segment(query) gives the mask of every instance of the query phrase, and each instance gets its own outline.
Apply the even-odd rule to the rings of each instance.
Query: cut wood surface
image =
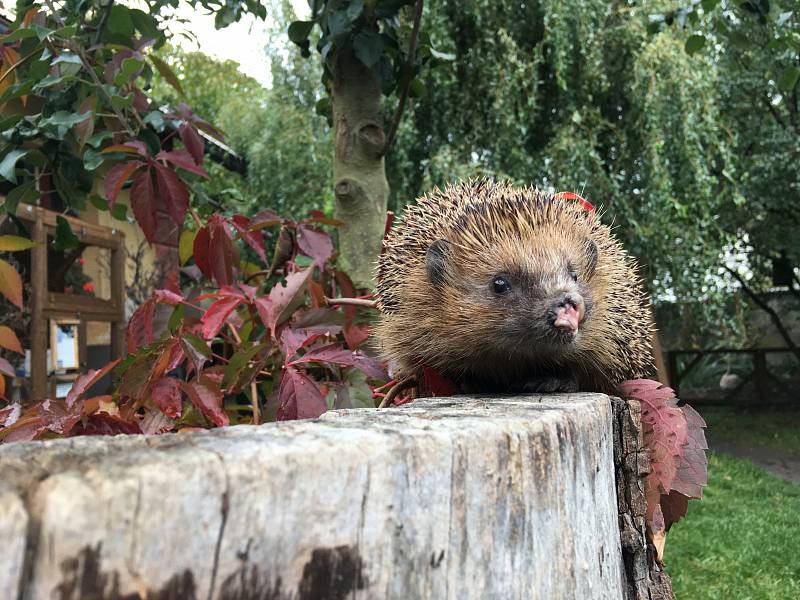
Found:
[[[544,396],[426,399],[395,409],[333,411],[314,421],[236,427],[186,434],[81,438],[0,446],[0,535],[4,541],[0,565],[0,587],[9,598],[217,598],[222,599],[401,598],[596,599],[633,597],[624,566],[642,557],[622,558],[619,529],[623,504],[618,505],[615,461],[615,424],[628,406],[598,393]],[[644,533],[637,521],[634,536]]]

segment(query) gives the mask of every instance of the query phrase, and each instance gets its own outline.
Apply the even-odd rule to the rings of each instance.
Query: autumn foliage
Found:
[[[379,385],[387,379],[382,364],[361,349],[368,336],[368,323],[358,321],[355,306],[330,305],[329,297],[353,297],[356,292],[346,275],[333,267],[334,250],[330,234],[320,227],[337,223],[316,210],[299,222],[284,220],[269,209],[253,217],[212,215],[206,224],[186,232],[192,244],[194,260],[184,270],[199,279],[190,281],[185,290],[159,290],[136,310],[126,327],[127,358],[81,376],[65,399],[40,401],[25,409],[16,403],[0,410],[0,437],[7,442],[59,435],[141,433],[151,434],[197,427],[225,426],[229,424],[316,417],[332,407],[374,406],[372,385]],[[91,395],[91,388],[108,374],[114,378],[111,394]],[[264,270],[246,276],[243,266],[251,265],[241,257],[248,251],[263,263]],[[138,159],[141,177],[157,167]],[[272,258],[267,260],[266,245],[273,245]]]

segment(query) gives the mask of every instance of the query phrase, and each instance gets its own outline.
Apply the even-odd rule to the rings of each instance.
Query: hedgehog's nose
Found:
[[[562,296],[553,306],[550,312],[552,316],[551,324],[556,329],[563,333],[576,333],[584,317],[585,312],[583,296],[576,292],[570,292]]]

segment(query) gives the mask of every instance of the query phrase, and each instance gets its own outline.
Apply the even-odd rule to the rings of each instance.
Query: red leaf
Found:
[[[422,383],[420,387],[420,393],[426,396],[441,397],[451,396],[457,394],[458,390],[455,384],[450,380],[444,377],[436,370],[423,364],[422,369]]]
[[[673,490],[668,494],[661,495],[659,503],[661,511],[661,517],[663,520],[663,527],[667,530],[675,523],[685,516],[688,510],[688,504],[689,498],[679,492]]]
[[[250,227],[253,228],[262,229],[269,226],[278,225],[283,223],[283,219],[273,210],[268,208],[263,210],[255,215],[251,220]]]
[[[173,377],[164,377],[155,383],[152,389],[152,398],[159,410],[167,416],[171,418],[177,418],[181,416],[182,401],[179,380]]]
[[[142,431],[137,423],[128,422],[118,417],[104,412],[100,412],[86,417],[68,432],[69,437],[80,435],[104,435],[111,436],[125,434],[141,434]]]
[[[133,182],[130,193],[130,199],[133,212],[147,240],[152,243],[156,240],[156,205],[155,192],[150,168],[137,175]]]
[[[320,268],[324,268],[325,263],[329,260],[333,252],[333,244],[330,235],[324,232],[302,224],[298,226],[298,235],[297,240],[300,251],[305,255],[314,259],[316,263]]]
[[[22,281],[18,272],[9,263],[4,260],[0,259],[0,295],[4,296],[21,310],[23,309]]]
[[[224,397],[218,382],[206,375],[202,375],[198,381],[180,382],[182,388],[196,408],[216,425],[221,427],[229,425],[229,419],[222,409],[222,405]]]
[[[181,340],[181,346],[191,362],[195,372],[199,373],[204,365],[211,358],[211,351],[205,341],[191,333],[185,333]]]
[[[265,264],[268,262],[264,243],[264,238],[261,230],[251,230],[251,220],[241,215],[234,215],[232,218],[232,223],[239,233],[239,236],[252,248]]]
[[[12,365],[4,358],[0,357],[0,374],[4,374],[10,377],[14,377],[16,374],[14,369]]]
[[[77,401],[70,405],[62,401],[55,401],[47,399],[37,405],[37,411],[43,427],[61,435],[66,435],[82,417],[83,405],[83,401]]]
[[[24,352],[20,342],[13,330],[6,326],[0,326],[0,347],[13,351],[24,356]]]
[[[175,171],[161,164],[156,163],[155,167],[159,193],[169,213],[173,220],[178,226],[182,226],[189,206],[189,192],[187,186],[178,176]]]
[[[17,422],[22,413],[22,406],[16,402],[7,407],[0,409],[0,428],[7,428]]]
[[[256,298],[255,303],[261,319],[265,326],[269,328],[274,337],[276,326],[279,321],[282,314],[292,303],[304,289],[305,284],[312,272],[312,269],[307,269],[290,274],[286,278],[286,286],[278,284],[272,289],[267,297]]]
[[[208,260],[211,273],[220,286],[230,285],[234,282],[236,269],[239,260],[237,252],[233,244],[231,233],[225,218],[214,214],[209,220],[208,225],[210,235]]]
[[[313,209],[308,211],[308,220],[314,222],[327,225],[336,226],[340,226],[344,224],[341,220],[330,217],[328,217],[323,211]]]
[[[356,349],[368,339],[370,331],[369,324],[358,324],[352,323],[345,327],[343,333],[348,347],[352,350]]]
[[[131,317],[126,328],[126,336],[128,353],[132,354],[139,348],[150,344],[154,341],[153,324],[153,318],[155,313],[156,303],[155,299],[150,299],[138,307]]]
[[[202,165],[205,145],[205,142],[194,127],[187,124],[183,124],[178,129],[180,138],[189,153],[197,165]]]
[[[171,306],[176,306],[184,301],[183,296],[178,293],[165,289],[158,289],[154,291],[154,296],[157,302],[167,304]]]
[[[83,395],[85,391],[89,389],[113,369],[120,361],[120,358],[109,363],[99,370],[90,370],[86,373],[78,376],[67,395],[65,403],[68,408],[72,407]]]
[[[203,163],[196,163],[192,155],[183,149],[168,151],[161,151],[156,157],[156,159],[167,161],[180,168],[208,179],[209,175],[201,165]]]
[[[204,226],[198,230],[193,243],[193,255],[196,265],[200,269],[204,276],[210,279],[212,278],[209,256],[210,246],[210,235],[208,227]]]
[[[386,379],[386,374],[384,370],[377,361],[366,356],[357,351],[352,351],[345,348],[339,343],[335,343],[319,348],[312,349],[301,357],[287,364],[293,365],[310,362],[331,363],[339,365],[355,367],[363,372],[369,377],[373,379]]]
[[[679,462],[672,486],[672,490],[676,491],[690,498],[702,498],[702,487],[707,486],[707,459],[705,451],[708,447],[703,429],[706,425],[701,416],[690,405],[685,405],[680,408],[684,414],[687,424],[687,441],[683,449],[683,454]],[[666,522],[670,522],[665,508],[664,513]]]
[[[283,375],[278,395],[279,399],[278,420],[286,420],[310,418],[316,418],[328,410],[327,403],[316,383],[304,373],[292,367],[287,367]]]
[[[211,339],[217,335],[232,311],[236,309],[242,301],[241,297],[231,296],[224,296],[219,300],[211,304],[201,319],[202,327],[202,334],[205,339]]]
[[[134,160],[117,164],[109,170],[105,177],[104,184],[105,195],[110,209],[114,207],[120,192],[125,183],[135,171],[144,166],[144,163],[138,160]]]
[[[619,388],[626,397],[640,400],[645,444],[650,454],[652,472],[651,476],[660,493],[667,494],[672,488],[679,461],[683,454],[683,448],[687,441],[687,425],[683,412],[677,406],[673,391],[657,382],[646,380],[625,381]]]
[[[299,349],[312,343],[322,337],[329,334],[334,335],[339,328],[337,327],[323,327],[303,329],[293,329],[288,326],[282,329],[280,337],[280,346],[285,358],[287,361],[293,357]]]

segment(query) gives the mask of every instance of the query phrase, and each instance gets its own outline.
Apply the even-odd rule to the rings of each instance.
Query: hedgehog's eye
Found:
[[[507,278],[503,276],[496,276],[492,282],[493,288],[495,293],[499,295],[504,295],[511,291],[511,285]]]
[[[571,270],[570,273],[570,275],[573,281],[576,282],[578,281],[578,274],[575,270]]]

